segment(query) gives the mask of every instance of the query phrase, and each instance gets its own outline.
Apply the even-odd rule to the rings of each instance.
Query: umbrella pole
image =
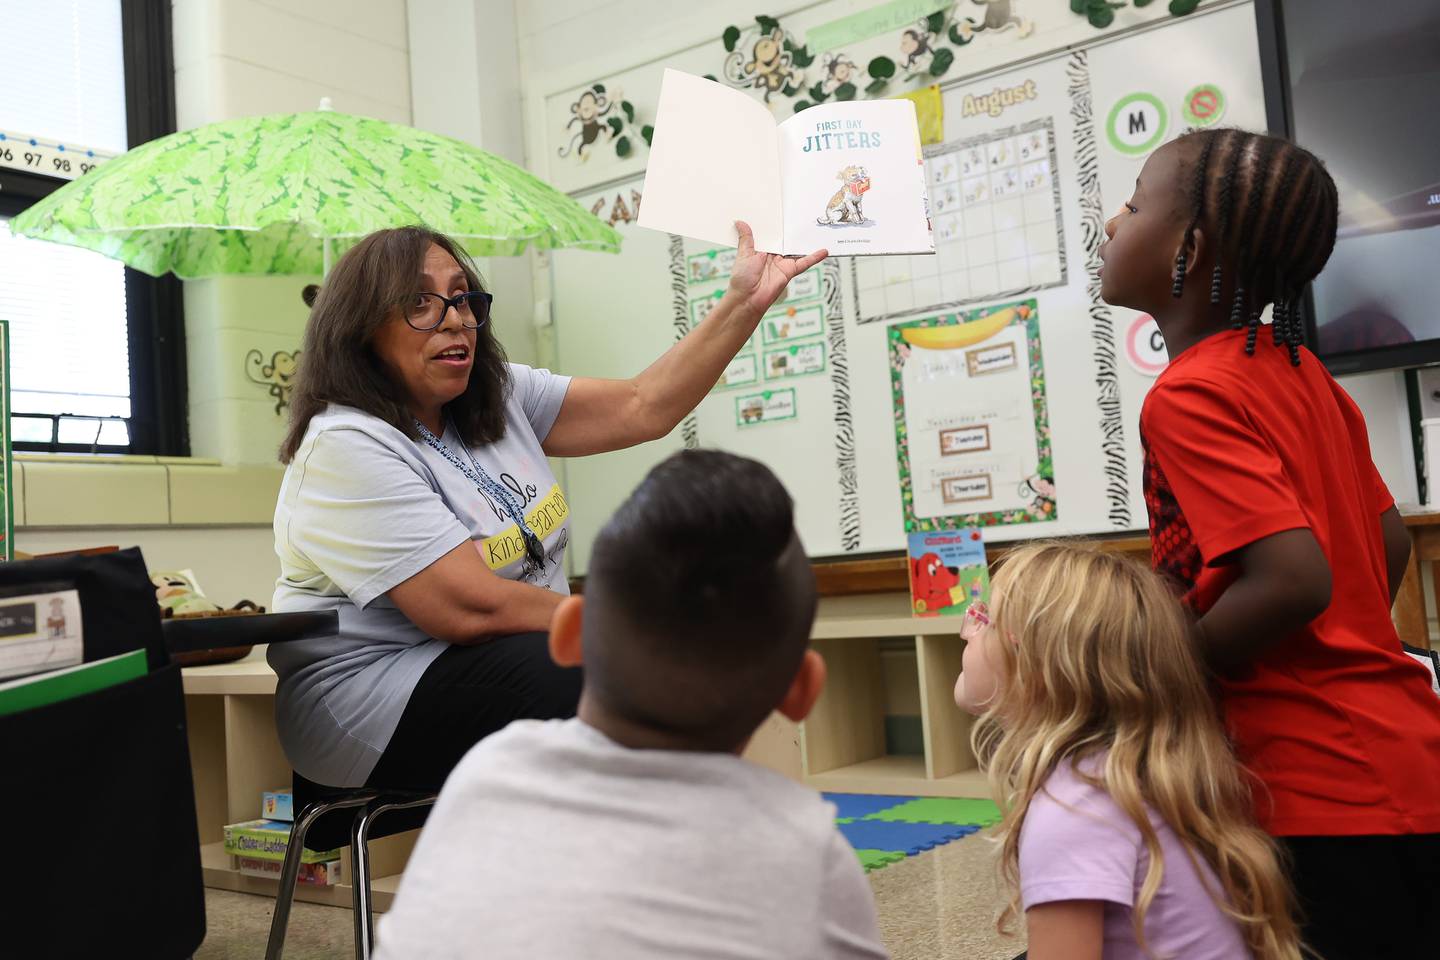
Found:
[[[330,238],[326,237],[322,239],[323,260],[322,265],[322,278],[327,278],[331,268],[332,258],[331,242]]]

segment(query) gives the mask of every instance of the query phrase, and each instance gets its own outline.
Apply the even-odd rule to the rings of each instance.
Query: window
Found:
[[[128,448],[132,388],[128,355],[128,329],[123,264],[88,250],[12,236],[5,221],[0,218],[0,317],[9,322],[12,438],[16,443],[65,443]],[[87,420],[80,416],[115,418]]]
[[[103,158],[175,130],[169,0],[0,0],[0,14],[10,50],[0,132],[0,318],[9,322],[12,437],[15,450],[188,454],[184,412],[185,378],[179,283],[173,278],[152,279],[89,250],[14,236],[8,220],[78,175],[87,155]]]

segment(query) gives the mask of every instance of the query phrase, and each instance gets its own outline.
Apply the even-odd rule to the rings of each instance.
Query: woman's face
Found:
[[[473,364],[478,330],[464,328],[455,309],[446,309],[444,321],[434,330],[419,332],[407,323],[401,308],[397,305],[374,335],[373,347],[385,368],[407,395],[413,412],[421,416],[428,415],[462,394],[467,387]],[[466,275],[454,258],[441,247],[431,244],[424,261],[416,292],[428,292],[450,297],[469,290]]]

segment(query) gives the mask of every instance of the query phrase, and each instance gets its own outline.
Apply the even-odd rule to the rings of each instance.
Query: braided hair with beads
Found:
[[[1210,303],[1219,307],[1227,276],[1232,284],[1229,316],[1232,329],[1247,328],[1245,353],[1254,355],[1263,307],[1273,302],[1272,343],[1287,348],[1292,364],[1299,366],[1303,329],[1297,303],[1304,288],[1321,271],[1334,246],[1338,213],[1338,195],[1332,178],[1318,157],[1292,142],[1267,135],[1227,128],[1192,131],[1180,138],[1196,159],[1190,186],[1191,215],[1177,257],[1173,296],[1181,297],[1187,272],[1187,252],[1197,226],[1210,242],[1215,262],[1211,278]]]

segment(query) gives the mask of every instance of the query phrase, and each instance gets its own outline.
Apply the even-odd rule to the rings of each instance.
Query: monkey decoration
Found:
[[[784,49],[785,35],[783,28],[777,25],[769,32],[760,32],[748,55],[738,49],[727,56],[724,66],[725,78],[733,85],[761,90],[764,101],[768,104],[772,95],[800,85],[804,81],[800,71],[795,69],[792,54]]]
[[[821,82],[821,91],[827,95],[834,94],[838,88],[848,83],[853,83],[859,73],[857,66],[848,56],[842,53],[826,54],[822,61],[822,68],[824,72],[824,77]]]
[[[576,101],[570,105],[571,117],[565,127],[567,131],[576,124],[580,125],[580,130],[572,135],[567,145],[558,149],[558,157],[565,158],[575,153],[583,160],[588,156],[587,149],[598,140],[603,132],[608,138],[611,134],[611,127],[604,121],[615,104],[607,96],[602,84],[596,84],[581,92]]]
[[[932,43],[935,35],[927,28],[926,22],[922,20],[914,27],[905,30],[901,35],[900,44],[902,59],[900,65],[903,69],[912,70],[918,66],[924,57],[933,53]]]
[[[1018,38],[1024,38],[1033,31],[1033,22],[1012,12],[1013,0],[971,0],[971,3],[983,6],[985,10],[982,22],[978,23],[968,18],[957,25],[960,36],[966,44],[972,39],[974,34],[984,31],[1001,32],[1012,28],[1016,28]]]
[[[300,352],[276,351],[268,364],[264,362],[263,354],[257,349],[250,349],[245,358],[246,377],[254,383],[268,387],[268,393],[275,401],[275,412],[279,416],[289,405],[293,388],[293,381],[299,362]]]

